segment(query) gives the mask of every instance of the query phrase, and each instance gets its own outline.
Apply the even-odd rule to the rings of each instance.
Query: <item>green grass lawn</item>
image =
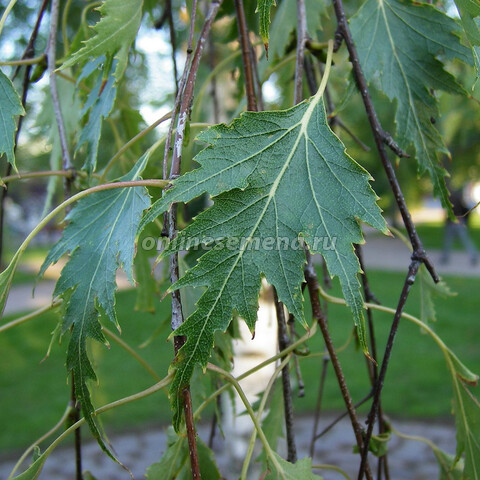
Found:
[[[50,312],[27,323],[0,334],[0,350],[2,354],[0,369],[0,451],[24,447],[54,425],[65,409],[69,396],[69,389],[64,363],[68,339],[53,345],[50,357],[42,362],[59,315]],[[434,342],[417,327],[402,320],[385,386],[384,407],[388,414],[424,418],[449,416],[451,409],[451,384],[442,354]],[[438,319],[435,329],[466,365],[476,372],[480,372],[478,298],[480,279],[447,278],[447,282],[453,291],[459,292],[458,296],[437,300]],[[94,403],[98,406],[131,394],[150,386],[155,382],[146,371],[118,345],[112,342],[110,350],[95,342],[91,346],[99,384],[90,384]],[[117,310],[124,340],[135,348],[150,337],[162,321],[166,328],[147,347],[138,350],[162,377],[166,374],[173,352],[172,344],[166,342],[169,304],[168,297],[159,307],[156,314],[134,312],[135,291],[124,291],[117,294]],[[170,408],[165,394],[160,392],[152,396],[119,408],[102,416],[107,433],[128,428],[138,428],[170,421]],[[352,343],[340,356],[348,384],[355,401],[363,397],[369,390],[364,357]],[[301,360],[302,373],[306,386],[305,398],[295,400],[296,412],[301,413],[311,411],[315,405],[322,359],[320,355]],[[403,274],[379,272],[370,272],[370,280],[374,291],[384,305],[395,307],[404,278]],[[352,329],[352,320],[349,312],[345,307],[329,305],[329,320],[335,345],[342,346]],[[340,410],[343,406],[333,372],[329,368],[323,409]],[[375,312],[374,317],[379,347],[383,349],[392,316]],[[416,315],[420,309],[418,291],[414,288],[405,310]],[[311,341],[309,347],[313,353],[323,351],[323,342],[319,332]],[[337,285],[332,291],[335,296],[340,293]],[[307,317],[310,307],[306,304]]]

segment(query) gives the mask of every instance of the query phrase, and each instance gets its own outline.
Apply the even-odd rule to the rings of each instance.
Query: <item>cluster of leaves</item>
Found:
[[[115,310],[115,272],[122,267],[132,283],[136,241],[144,229],[177,202],[188,202],[206,193],[212,197],[213,205],[194,219],[163,252],[162,259],[181,250],[183,244],[210,243],[216,244],[169,290],[206,287],[191,316],[171,335],[185,335],[186,341],[173,362],[174,377],[170,390],[174,416],[174,429],[182,430],[182,390],[190,383],[196,364],[205,368],[212,352],[216,330],[226,331],[234,314],[241,316],[254,333],[262,276],[277,289],[279,299],[296,319],[305,326],[302,291],[305,249],[323,256],[330,276],[338,276],[347,306],[351,309],[361,347],[368,354],[363,314],[363,301],[359,279],[360,267],[353,245],[363,243],[360,221],[388,234],[368,173],[346,153],[344,145],[330,128],[323,100],[324,84],[315,96],[289,109],[242,114],[229,125],[214,125],[197,138],[208,145],[194,159],[201,167],[183,175],[150,207],[150,197],[144,186],[99,191],[80,200],[68,216],[63,236],[48,255],[39,274],[66,254],[70,256],[53,293],[64,298],[66,304],[62,332],[71,331],[66,366],[73,374],[76,394],[90,428],[107,453],[94,417],[87,381],[96,377],[87,353],[88,338],[106,343],[99,320],[101,314],[117,325]],[[454,20],[433,6],[404,0],[367,0],[351,19],[351,29],[367,80],[395,104],[395,137],[401,148],[410,151],[417,162],[419,175],[429,172],[435,193],[446,208],[450,208],[444,170],[437,155],[448,152],[434,123],[439,114],[435,90],[466,96],[466,89],[444,68],[448,59],[479,67],[480,35],[478,29],[480,9],[473,1],[457,0],[463,29]],[[129,63],[129,53],[134,42],[146,7],[142,0],[104,0],[99,10],[101,17],[85,41],[72,50],[59,69],[73,69],[77,85],[87,80],[93,86],[84,100],[80,115],[85,120],[74,151],[86,150],[83,168],[91,182],[96,169],[103,121],[115,110],[117,95]],[[478,478],[478,402],[465,385],[477,380],[450,352],[445,356],[453,374],[458,433],[457,460],[465,451],[465,478]],[[282,58],[289,47],[290,35],[296,31],[295,2],[285,0],[280,3],[271,28],[276,38],[270,41],[270,16],[275,0],[258,0],[257,10],[260,36],[274,61]],[[14,143],[17,117],[25,113],[12,82],[0,71],[0,100],[3,121],[0,126],[0,151],[15,168]],[[150,479],[184,474],[187,450],[184,437],[172,437],[163,460],[147,472]],[[313,478],[310,460],[304,459],[293,466],[278,456],[274,462],[282,471],[283,478]],[[306,1],[308,33],[313,37],[320,29],[319,17],[327,11],[324,2]],[[153,150],[149,150],[120,181],[137,181],[147,167]],[[18,257],[0,276],[0,304],[3,308]],[[219,478],[207,448],[200,443],[207,478]],[[461,40],[463,30],[471,49]],[[274,244],[281,238],[288,248]],[[327,239],[331,249],[317,239]],[[144,273],[148,260],[142,256]],[[276,478],[274,471],[265,478]]]

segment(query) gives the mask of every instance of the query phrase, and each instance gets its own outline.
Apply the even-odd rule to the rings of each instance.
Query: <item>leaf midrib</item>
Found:
[[[249,240],[252,238],[259,226],[274,196],[282,178],[286,171],[303,136],[307,139],[307,130],[312,114],[320,100],[321,96],[317,94],[312,99],[306,111],[299,122],[288,130],[292,131],[300,125],[300,129],[297,137],[289,155],[284,165],[273,183],[265,205],[250,233],[244,249],[239,250],[237,257],[222,285],[219,292],[216,297],[215,301],[206,316],[206,318],[199,333],[196,337],[196,342],[193,348],[192,355],[190,355],[182,370],[187,372],[191,362],[195,357],[195,353],[197,350],[201,339],[207,327],[208,321],[212,313],[222,296],[224,290],[234,270],[242,258]],[[180,386],[183,382],[183,372],[180,379]]]

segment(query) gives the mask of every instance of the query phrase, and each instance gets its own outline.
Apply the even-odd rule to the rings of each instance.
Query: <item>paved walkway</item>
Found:
[[[364,260],[367,268],[391,271],[407,272],[411,254],[408,248],[401,240],[381,235],[367,233],[367,241],[363,248]],[[57,278],[61,270],[58,264],[46,271],[48,280],[40,281],[35,290],[35,297],[32,297],[32,285],[18,285],[10,292],[5,309],[5,315],[35,309],[48,304],[51,300],[55,284],[53,279]],[[467,252],[455,251],[451,253],[449,264],[440,263],[441,252],[437,250],[432,250],[427,252],[434,264],[439,275],[453,275],[467,277],[480,277],[480,261],[476,266],[471,265]],[[123,272],[119,271],[117,275],[117,282],[119,289],[132,288]],[[35,270],[36,274],[40,265],[39,263]],[[313,258],[321,258],[317,256]]]
[[[438,478],[439,468],[431,450],[426,444],[393,436],[389,444],[389,465],[393,480],[430,480]],[[157,461],[164,450],[166,436],[164,428],[157,428],[150,431],[135,432],[111,437],[112,444],[119,458],[133,473],[136,479],[142,479],[148,466]],[[351,426],[347,420],[343,420],[321,439],[317,441],[315,455],[313,464],[331,464],[341,467],[354,479],[358,470],[358,455],[352,454],[352,448],[355,442]],[[455,449],[455,434],[453,425],[432,423],[424,424],[417,422],[395,421],[394,425],[399,431],[413,435],[425,436],[446,452],[453,453]],[[98,480],[130,480],[129,475],[102,453],[95,442],[87,442],[83,448],[84,469],[90,471]],[[38,480],[66,480],[74,478],[74,462],[73,447],[59,447],[47,460]],[[302,458],[308,455],[312,425],[311,419],[307,417],[297,418],[296,425],[298,456]],[[240,469],[237,471],[222,448],[222,438],[217,434],[214,448],[221,473],[226,480],[237,480]],[[0,479],[5,480],[16,461],[0,459]],[[338,480],[345,477],[331,470],[319,470],[315,473],[323,476],[324,480]],[[204,439],[208,438],[209,425],[200,425],[199,435]],[[333,418],[328,414],[321,422],[320,429],[327,425]],[[253,473],[248,478],[256,479],[261,476]]]

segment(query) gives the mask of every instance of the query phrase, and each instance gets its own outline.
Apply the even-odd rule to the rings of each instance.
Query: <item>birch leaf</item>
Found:
[[[59,242],[52,248],[42,266],[39,275],[42,275],[50,264],[55,263],[65,254],[70,253],[69,261],[64,267],[55,288],[54,296],[63,295],[68,303],[63,321],[63,332],[72,329],[67,355],[67,370],[73,372],[76,394],[89,427],[101,446],[107,451],[92,415],[94,410],[86,383],[88,379],[95,380],[96,377],[87,354],[87,339],[92,338],[107,345],[98,318],[101,311],[118,327],[115,310],[116,270],[121,267],[125,270],[129,279],[133,284],[132,269],[135,248],[134,241],[143,210],[149,206],[150,202],[146,189],[141,187],[105,190],[92,194],[80,200],[67,217],[68,223]],[[148,151],[129,173],[119,180],[137,180],[145,167],[149,156]]]
[[[433,183],[434,194],[440,198],[444,207],[451,209],[445,182],[446,171],[438,161],[437,153],[449,154],[432,120],[438,118],[438,106],[432,90],[439,89],[452,93],[465,94],[464,90],[445,69],[438,57],[442,56],[449,59],[458,59],[471,64],[472,60],[471,50],[461,44],[456,32],[460,31],[455,21],[428,4],[403,0],[367,0],[350,22],[352,35],[357,46],[361,64],[368,81],[373,83],[392,100],[396,100],[395,120],[396,124],[396,139],[402,148],[407,149],[412,143],[415,149],[419,176],[428,171]]]
[[[386,224],[376,203],[377,198],[369,184],[370,175],[345,153],[345,147],[329,128],[321,95],[285,111],[263,112],[246,112],[229,126],[217,125],[202,133],[199,138],[211,145],[197,155],[196,160],[202,167],[181,177],[143,218],[142,227],[167,210],[172,202],[186,202],[206,192],[215,197],[213,206],[198,216],[163,252],[163,256],[199,243],[216,246],[201,257],[197,265],[186,273],[172,288],[208,286],[197,304],[197,309],[174,334],[188,337],[173,366],[176,372],[171,389],[175,415],[174,424],[178,429],[182,404],[177,392],[181,391],[190,380],[195,364],[206,366],[213,344],[214,331],[226,329],[235,310],[254,331],[261,276],[276,287],[279,298],[298,321],[305,325],[301,288],[306,255],[299,239],[303,239],[312,253],[322,253],[331,275],[339,277],[346,301],[352,310],[362,347],[367,352],[360,284],[356,274],[361,270],[352,243],[364,243],[359,220],[387,233]]]
[[[129,49],[135,38],[141,22],[142,12],[143,0],[105,0],[98,9],[102,16],[101,19],[93,28],[97,34],[84,42],[84,46],[79,50],[73,53],[64,63],[61,68],[67,68],[79,63],[83,63],[94,57],[99,57],[103,55],[114,55],[118,62],[114,75],[117,81],[121,78],[128,62],[128,55]]]
[[[0,154],[5,153],[8,161],[16,171],[14,152],[15,135],[17,128],[16,117],[25,114],[21,101],[12,83],[6,75],[0,69],[0,115],[1,119],[0,126]]]

